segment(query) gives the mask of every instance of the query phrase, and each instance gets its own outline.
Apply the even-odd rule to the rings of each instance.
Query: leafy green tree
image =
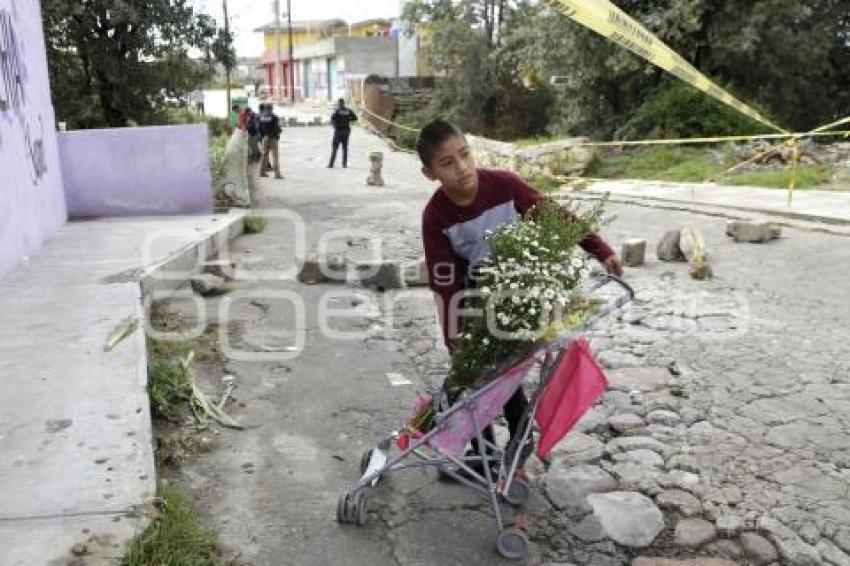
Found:
[[[522,0],[413,0],[404,14],[409,21],[426,24],[433,40],[431,56],[436,70],[444,76],[433,107],[484,133],[492,132],[500,121],[502,136],[535,134],[541,127],[554,134],[578,134],[601,138],[673,134],[706,135],[752,131],[753,123],[736,119],[704,94],[684,88],[656,67],[567,18],[555,8],[555,0],[526,1]],[[850,114],[850,2],[842,0],[612,0],[715,82],[781,125],[798,130],[806,130]],[[550,77],[559,77],[557,92],[549,88]]]
[[[404,16],[411,23],[421,23],[426,26],[432,66],[440,77],[434,98],[430,107],[430,115],[439,114],[455,121],[465,128],[477,133],[498,138],[507,138],[541,133],[545,128],[552,99],[552,91],[543,85],[527,85],[523,76],[510,63],[509,53],[505,48],[507,37],[519,20],[526,17],[531,5],[529,1],[483,0],[416,0],[406,5]]]
[[[210,75],[214,59],[229,56],[232,52],[232,37],[224,36],[210,17],[194,13],[186,0],[149,0],[142,2],[127,0],[41,0],[53,99],[58,118],[73,127],[123,126],[134,123],[143,124],[158,123],[164,119],[163,108],[183,99],[186,92],[198,87]],[[189,52],[193,47],[204,56],[201,60],[192,59]]]

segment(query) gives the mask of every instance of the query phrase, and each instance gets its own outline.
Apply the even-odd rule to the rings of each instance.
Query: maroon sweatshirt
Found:
[[[485,238],[486,232],[494,232],[500,227],[513,221],[532,207],[543,197],[516,175],[506,171],[478,169],[478,190],[474,201],[470,205],[460,206],[451,201],[440,188],[433,195],[423,211],[422,224],[423,240],[430,287],[438,296],[441,326],[447,345],[454,336],[449,336],[451,298],[465,287],[469,268],[478,264],[489,255],[489,245]],[[589,234],[580,242],[581,248],[603,261],[615,253],[598,234]]]

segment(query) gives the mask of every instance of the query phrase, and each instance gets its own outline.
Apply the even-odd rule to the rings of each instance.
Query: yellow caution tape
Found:
[[[744,114],[782,133],[788,133],[714,83],[630,16],[607,0],[551,0],[555,6],[567,16],[582,25],[598,33],[700,90]]]
[[[403,130],[418,133],[420,128],[415,128],[396,123],[383,117],[376,114],[368,109],[365,104],[361,106],[362,110],[371,116],[383,122]]]

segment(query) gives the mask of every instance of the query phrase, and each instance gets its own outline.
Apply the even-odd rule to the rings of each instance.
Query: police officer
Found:
[[[347,168],[348,145],[350,134],[350,123],[357,120],[356,114],[351,110],[345,107],[345,101],[341,97],[338,101],[338,107],[331,117],[331,122],[334,128],[334,134],[332,144],[332,153],[328,167],[333,168],[339,146],[342,145],[342,166]]]

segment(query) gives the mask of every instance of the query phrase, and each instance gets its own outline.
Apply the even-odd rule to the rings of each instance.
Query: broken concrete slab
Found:
[[[662,237],[659,242],[656,249],[656,255],[658,259],[662,261],[681,262],[687,261],[685,256],[680,248],[680,229],[670,229]]]
[[[644,265],[645,261],[646,244],[646,240],[642,239],[628,239],[623,242],[621,253],[621,260],[624,266],[629,267],[636,267]]]
[[[412,262],[408,262],[403,265],[404,275],[404,280],[407,286],[411,287],[422,286],[428,286],[429,282],[428,278],[427,265],[424,257]]]
[[[762,243],[772,240],[781,236],[781,228],[766,221],[746,221],[737,220],[733,221],[729,221],[726,226],[726,235],[733,238],[735,242]]]
[[[373,288],[379,291],[404,288],[406,286],[401,263],[396,261],[381,261],[379,262],[361,263],[357,264],[356,269],[357,276],[360,282],[364,287]]]

